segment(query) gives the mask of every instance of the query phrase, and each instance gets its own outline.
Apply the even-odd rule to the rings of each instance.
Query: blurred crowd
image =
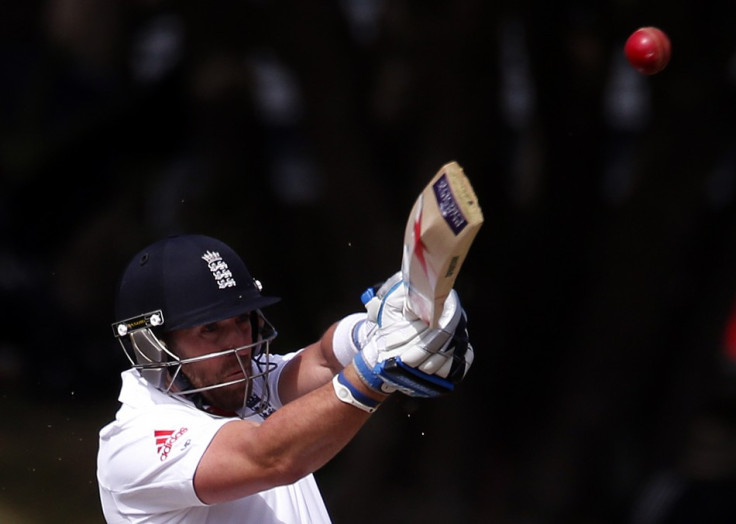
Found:
[[[736,289],[736,8],[734,2],[530,2],[365,0],[313,3],[292,1],[32,0],[4,7],[0,22],[0,177],[0,285],[5,327],[0,334],[0,378],[5,392],[22,392],[40,400],[78,394],[91,399],[114,398],[125,362],[110,333],[116,277],[133,252],[165,234],[184,231],[212,234],[234,246],[270,293],[285,298],[267,314],[280,332],[276,347],[288,350],[317,336],[330,320],[360,308],[360,291],[398,269],[405,216],[419,189],[445,162],[457,159],[473,182],[486,218],[457,284],[469,317],[477,358],[470,375],[452,402],[397,401],[381,416],[397,418],[396,430],[415,436],[413,449],[397,446],[408,439],[369,432],[322,472],[325,497],[338,524],[362,491],[385,495],[366,512],[365,522],[628,523],[736,522],[736,355],[728,335]],[[633,29],[654,24],[669,33],[674,55],[667,69],[654,77],[639,75],[624,61],[623,44]],[[344,467],[363,469],[361,486],[339,476]]]

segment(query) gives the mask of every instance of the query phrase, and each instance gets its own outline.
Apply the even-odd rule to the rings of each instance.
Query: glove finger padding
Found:
[[[451,366],[449,372],[445,377],[454,384],[459,384],[464,378],[472,365],[474,358],[474,351],[469,339],[469,335],[467,325],[467,316],[464,311],[450,344],[452,347],[452,358],[450,361]]]
[[[409,366],[415,367],[428,374],[438,374],[446,378],[449,369],[445,370],[444,375],[441,371],[451,355],[450,343],[463,313],[457,293],[452,289],[445,301],[444,307],[438,322],[438,329],[425,329],[419,335],[414,347],[401,354],[402,361]]]
[[[463,380],[472,364],[474,359],[474,354],[472,346],[469,341],[467,326],[467,317],[463,311],[455,332],[441,354],[435,354],[429,359],[441,358],[444,362],[438,373],[427,373],[422,370],[422,365],[418,368],[407,365],[403,360],[403,355],[390,358],[379,364],[379,374],[385,383],[410,396],[427,398],[439,396],[453,391],[455,386]]]

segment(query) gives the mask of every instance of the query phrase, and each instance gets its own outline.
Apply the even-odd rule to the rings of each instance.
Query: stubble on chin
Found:
[[[210,390],[202,393],[209,404],[222,410],[235,411],[243,407],[247,398],[251,391],[251,385],[249,379],[248,381]]]

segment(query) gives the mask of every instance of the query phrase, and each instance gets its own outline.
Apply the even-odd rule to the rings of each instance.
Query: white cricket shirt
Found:
[[[309,475],[290,485],[277,487],[237,500],[219,504],[207,505],[198,499],[193,486],[194,473],[201,458],[217,431],[233,418],[215,416],[198,409],[189,401],[167,395],[151,385],[133,368],[122,373],[122,386],[118,401],[122,403],[114,421],[100,430],[97,463],[97,476],[103,512],[108,523],[178,523],[329,524],[330,519],[313,475]],[[280,372],[289,356],[271,355],[271,362],[277,363],[278,368],[269,374],[270,404],[273,409],[281,407],[276,386]],[[254,381],[253,394],[262,395],[260,381]],[[247,419],[262,421],[262,416],[252,414]]]

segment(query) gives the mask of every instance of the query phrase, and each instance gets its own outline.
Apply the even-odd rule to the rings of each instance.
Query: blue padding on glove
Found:
[[[454,390],[454,384],[451,382],[436,375],[431,375],[424,373],[413,367],[404,364],[399,357],[394,357],[386,360],[377,365],[374,370],[385,382],[395,387],[408,396],[428,398],[440,396],[448,393]]]

